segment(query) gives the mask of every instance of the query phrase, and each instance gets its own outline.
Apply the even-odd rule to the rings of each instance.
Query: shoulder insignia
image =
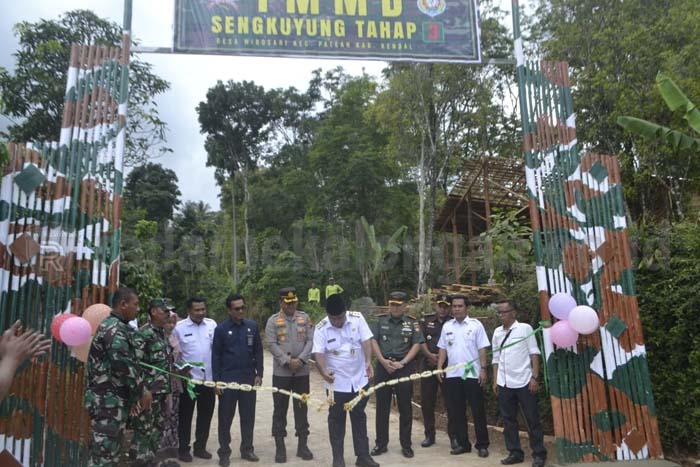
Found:
[[[436,313],[434,312],[430,313],[423,313],[423,317],[426,318],[435,317],[436,315]]]
[[[415,321],[416,319],[415,317],[409,314],[407,314],[403,315],[410,319]]]
[[[347,313],[351,316],[356,317],[362,317],[362,313],[358,311],[350,311]]]
[[[327,322],[327,318],[323,318],[316,326],[316,329],[320,329],[319,330],[323,328]]]

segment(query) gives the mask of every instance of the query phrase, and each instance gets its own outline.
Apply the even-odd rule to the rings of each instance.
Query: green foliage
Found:
[[[539,0],[532,42],[541,44],[540,51],[545,58],[568,61],[571,67],[573,100],[576,113],[578,142],[589,150],[618,155],[621,161],[623,182],[627,201],[634,219],[672,219],[685,216],[688,200],[700,188],[700,161],[696,150],[674,150],[654,142],[638,141],[617,124],[618,117],[628,115],[644,120],[652,121],[669,128],[678,128],[684,125],[681,114],[674,114],[667,107],[657,90],[655,78],[662,69],[686,92],[690,100],[697,102],[700,95],[700,58],[697,53],[700,43],[700,4],[694,0],[632,0],[621,2],[609,2],[597,0]]]
[[[139,297],[140,312],[139,322],[143,322],[145,316],[148,312],[148,304],[151,299],[163,296],[162,291],[163,284],[158,274],[145,264],[135,264],[128,261],[123,261],[120,265],[120,285],[126,287],[130,287],[136,290]]]
[[[532,249],[531,229],[522,217],[518,217],[518,210],[504,211],[492,214],[491,229],[482,233],[480,237],[486,246],[486,253],[487,261],[493,269],[496,282],[508,285],[512,284],[520,272],[531,271],[535,268],[531,257]]]
[[[10,163],[11,159],[11,157],[7,146],[5,142],[1,141],[0,142],[0,167],[4,167],[5,165]]]
[[[694,454],[700,450],[700,410],[695,402],[700,396],[700,322],[697,318],[700,302],[697,286],[700,275],[700,237],[697,233],[700,225],[696,223],[686,222],[675,225],[667,232],[655,227],[642,227],[639,232],[639,245],[651,246],[651,252],[658,250],[656,239],[667,239],[668,244],[660,249],[668,253],[664,260],[639,270],[637,274],[638,296],[657,413],[664,450],[668,453]],[[648,256],[649,251],[642,251],[642,256]]]
[[[135,167],[127,176],[123,194],[128,209],[144,209],[147,219],[162,223],[172,219],[175,208],[180,204],[179,198],[181,194],[178,187],[178,178],[173,170],[164,168],[161,164],[149,163]]]
[[[71,43],[121,46],[122,29],[119,24],[100,18],[89,10],[74,10],[65,13],[55,20],[40,20],[34,23],[24,21],[15,25],[14,31],[19,40],[19,49],[14,53],[15,61],[14,73],[0,67],[0,93],[4,101],[4,113],[22,121],[9,126],[9,136],[14,141],[55,141],[60,133]],[[159,156],[172,151],[164,145],[167,126],[160,118],[154,96],[169,90],[169,83],[154,74],[151,65],[140,60],[133,55],[130,62],[129,113],[125,159],[127,165],[141,164],[151,157]]]

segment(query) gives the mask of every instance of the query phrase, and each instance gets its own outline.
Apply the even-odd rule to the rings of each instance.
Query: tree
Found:
[[[4,113],[21,121],[9,126],[9,137],[14,141],[56,141],[60,133],[70,51],[72,43],[121,46],[122,30],[119,24],[100,18],[89,10],[75,10],[66,13],[55,20],[40,20],[36,22],[21,22],[14,26],[15,33],[19,38],[19,48],[14,55],[16,61],[14,73],[0,67],[0,93],[4,100]],[[141,164],[150,158],[159,156],[172,151],[164,145],[167,125],[160,118],[154,97],[168,90],[170,84],[151,72],[152,66],[132,56],[129,68],[130,85],[128,106],[127,139],[125,151],[125,165]]]
[[[500,67],[491,66],[478,68],[454,65],[432,64],[392,64],[386,71],[388,85],[377,101],[379,118],[389,135],[389,151],[392,156],[412,168],[406,174],[415,179],[419,198],[418,241],[418,293],[426,292],[432,267],[433,235],[437,198],[440,191],[444,192],[449,181],[460,170],[464,158],[479,158],[485,155],[508,156],[518,153],[518,137],[513,115],[514,99],[508,94],[513,76]],[[509,50],[508,31],[498,22],[504,13],[490,1],[480,2],[484,54],[495,57],[507,55]]]
[[[540,52],[544,59],[569,61],[579,146],[583,149],[619,155],[626,198],[634,219],[656,221],[660,218],[671,220],[675,210],[668,208],[673,188],[664,174],[680,176],[684,164],[692,163],[685,153],[680,159],[668,147],[637,140],[617,124],[618,116],[631,115],[641,119],[660,122],[671,128],[681,126],[680,116],[670,112],[656,90],[655,76],[662,69],[691,97],[700,96],[700,56],[696,53],[700,46],[700,4],[694,0],[627,0],[621,3],[597,0],[539,0],[532,40],[541,45]],[[683,197],[698,189],[697,185],[689,184],[683,188]],[[695,172],[688,177],[698,179],[700,174]]]
[[[240,171],[244,188],[244,217],[245,231],[244,244],[246,264],[250,263],[249,229],[247,219],[247,211],[250,200],[250,193],[248,187],[248,172],[256,167],[270,134],[270,126],[274,118],[272,96],[261,86],[249,81],[237,82],[230,80],[225,84],[220,81],[213,87],[208,90],[205,102],[200,102],[197,109],[201,132],[206,135],[205,148],[207,152],[207,166],[215,167],[215,175],[218,184],[223,187],[228,175],[230,183],[234,240],[236,236],[234,175]],[[234,244],[233,259],[233,269],[234,283],[238,282],[237,261],[237,249]]]
[[[696,137],[700,132],[700,112],[695,105],[678,87],[671,78],[660,71],[656,78],[657,86],[662,97],[671,111],[683,110],[685,118],[693,135],[683,133],[649,121],[628,116],[622,116],[617,119],[618,124],[630,132],[638,134],[648,140],[655,141],[661,141],[674,150],[677,159],[683,156],[687,157],[687,163],[675,165],[683,171],[682,173],[658,174],[667,177],[669,187],[674,198],[678,217],[683,218],[684,212],[681,186],[694,182],[689,176],[693,170],[697,174],[698,162],[698,152],[700,148],[700,139]]]
[[[125,196],[127,208],[132,209],[145,209],[146,218],[162,223],[173,218],[174,211],[180,203],[179,198],[180,194],[177,175],[173,171],[155,163],[149,163],[134,168],[127,177],[125,185]]]

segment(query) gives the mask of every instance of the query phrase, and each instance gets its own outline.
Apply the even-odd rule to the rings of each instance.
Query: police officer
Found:
[[[488,446],[489,442],[483,393],[482,389],[486,384],[488,379],[486,355],[486,349],[491,345],[481,321],[467,317],[468,306],[466,297],[462,295],[454,295],[451,300],[453,318],[444,324],[438,344],[439,351],[438,367],[442,368],[448,359],[451,366],[461,363],[472,365],[473,372],[466,366],[453,369],[443,375],[437,375],[440,381],[444,380],[448,411],[453,416],[453,427],[458,446],[450,451],[454,456],[472,451],[468,436],[466,412],[466,402],[470,405],[476,433],[476,446],[479,457],[489,457]],[[466,372],[466,379],[462,378]]]
[[[313,346],[313,329],[311,320],[307,314],[297,308],[298,298],[294,288],[284,288],[279,290],[279,305],[281,310],[268,319],[265,330],[265,338],[269,349],[273,356],[273,386],[279,388],[302,394],[310,393],[308,361]],[[276,445],[275,463],[283,463],[287,460],[284,440],[286,436],[287,414],[290,397],[279,393],[273,393],[273,411],[272,432]],[[294,398],[293,407],[296,435],[298,439],[297,457],[310,461],[314,457],[307,445],[309,430],[306,404]]]
[[[373,374],[371,363],[371,346],[372,334],[362,314],[358,312],[347,312],[342,297],[336,294],[331,296],[326,303],[327,316],[316,325],[313,341],[313,351],[318,371],[324,379],[326,390],[332,394],[334,403],[330,406],[328,418],[329,435],[333,457],[333,467],[345,467],[344,456],[344,441],[346,425],[346,412],[343,405],[357,396],[360,389],[368,389],[368,378],[372,378]],[[354,451],[357,458],[356,467],[380,467],[370,456],[367,432],[367,420],[365,412],[367,398],[363,398],[350,412]]]
[[[424,341],[418,322],[407,314],[407,296],[404,292],[396,291],[389,294],[389,314],[379,316],[372,329],[374,337],[372,344],[374,352],[378,362],[375,368],[375,384],[413,374],[415,369],[413,359],[420,350],[420,346]],[[379,455],[386,452],[389,439],[389,417],[392,393],[396,395],[400,416],[400,425],[399,434],[403,457],[412,458],[414,454],[411,445],[412,415],[412,383],[403,383],[385,387],[376,390],[376,443],[371,455]]]
[[[326,300],[331,296],[335,294],[340,294],[345,290],[339,285],[341,284],[336,284],[334,277],[330,277],[329,280],[329,284],[326,286],[325,291],[325,296]]]
[[[420,371],[431,371],[437,368],[439,350],[437,346],[442,328],[445,322],[450,319],[450,306],[447,295],[441,294],[436,297],[435,313],[425,315],[421,325],[423,335],[425,342],[420,346],[424,357],[422,361]],[[424,425],[425,439],[421,444],[422,447],[428,447],[435,444],[435,410],[438,388],[440,389],[445,400],[444,387],[435,376],[421,379],[421,402]],[[453,437],[453,432],[448,411],[448,433],[452,444],[457,442]]]
[[[138,296],[133,289],[121,288],[114,293],[112,312],[98,327],[92,341],[87,364],[87,389],[84,400],[91,422],[91,438],[89,442],[90,458],[88,466],[117,467],[122,449],[125,428],[129,415],[135,416],[142,411],[149,411],[153,396],[144,385],[142,373],[135,360],[136,355],[133,339],[133,331],[127,323],[138,315],[139,307]]]
[[[230,317],[215,328],[212,349],[212,363],[214,380],[259,386],[263,376],[263,348],[257,324],[253,320],[244,319],[246,308],[244,298],[238,294],[230,294],[226,300],[226,307]],[[230,429],[238,404],[241,435],[240,452],[243,459],[256,463],[259,459],[254,452],[253,437],[255,419],[256,391],[250,391],[216,388],[216,392],[219,397],[218,424],[219,450],[219,465],[223,467],[230,465],[231,441]]]
[[[134,430],[133,440],[136,453],[136,466],[146,466],[153,465],[159,445],[161,436],[165,423],[165,416],[167,397],[171,393],[170,376],[166,373],[148,367],[143,367],[144,383],[153,395],[153,400],[150,412],[143,412],[131,420],[131,425]],[[173,370],[173,351],[165,335],[164,325],[169,317],[169,313],[165,299],[152,299],[149,305],[149,321],[134,334],[134,338],[137,360],[169,372]]]

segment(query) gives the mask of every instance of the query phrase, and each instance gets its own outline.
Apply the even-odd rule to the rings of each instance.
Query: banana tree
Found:
[[[629,116],[622,116],[617,118],[617,123],[627,130],[640,135],[647,139],[654,140],[662,140],[675,149],[700,149],[700,139],[690,135],[641,119]],[[700,134],[700,111],[695,105],[665,73],[659,72],[656,78],[656,83],[662,97],[671,111],[685,110],[684,118],[694,133]]]
[[[648,140],[655,141],[661,141],[675,152],[673,164],[678,170],[665,176],[663,183],[669,191],[669,206],[675,209],[678,217],[683,218],[683,198],[681,186],[688,180],[688,176],[691,166],[697,166],[696,152],[700,149],[700,139],[696,137],[700,132],[700,111],[695,105],[681,90],[670,77],[659,71],[656,78],[656,84],[663,99],[670,110],[674,112],[679,110],[684,112],[684,117],[690,128],[690,132],[686,133],[679,131],[638,118],[627,116],[622,116],[617,119],[617,123],[627,130],[637,134]],[[682,151],[691,153],[685,155],[687,162],[683,164],[678,157]]]
[[[373,287],[378,288],[380,282],[385,295],[388,282],[387,270],[389,266],[385,264],[390,254],[398,254],[402,248],[402,240],[407,230],[407,226],[401,226],[389,237],[384,245],[378,240],[375,231],[374,226],[369,224],[365,218],[361,216],[360,223],[362,227],[363,241],[358,242],[358,246],[364,244],[366,248],[362,248],[358,253],[358,264],[364,288],[367,295],[371,297],[371,291]]]

